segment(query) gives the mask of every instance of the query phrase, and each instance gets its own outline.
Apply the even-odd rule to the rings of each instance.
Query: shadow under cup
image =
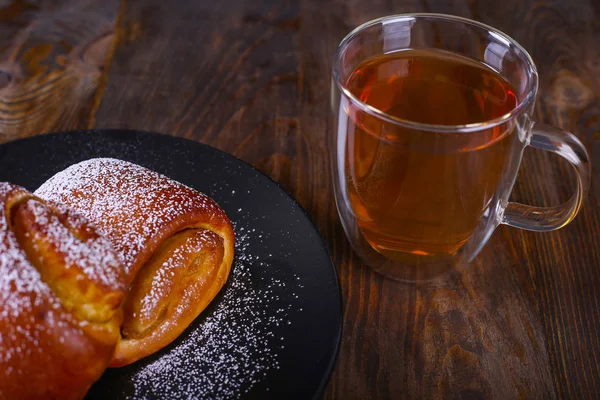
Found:
[[[573,135],[548,127],[549,132],[537,132],[530,118],[537,89],[537,72],[529,55],[509,37],[489,27],[463,18],[432,14],[414,14],[387,17],[364,24],[349,34],[341,43],[334,57],[332,81],[332,110],[330,148],[336,202],[343,226],[354,249],[365,263],[379,272],[396,279],[427,279],[459,263],[472,261],[500,223],[536,230],[551,230],[567,224],[578,211],[582,197],[589,184],[589,166],[585,150]],[[423,111],[436,112],[435,108],[426,102],[434,82],[423,82],[423,96],[417,87],[405,98],[401,97],[392,101],[401,104],[403,116],[377,108],[350,87],[351,76],[369,60],[405,50],[438,52],[461,57],[485,66],[503,82],[508,83],[515,102],[501,114],[493,118],[453,125],[435,124],[437,119]],[[529,144],[564,155],[564,142],[582,152],[582,158],[571,162],[579,173],[578,192],[567,204],[550,209],[530,207],[508,202],[524,149]],[[382,95],[394,90],[391,83],[383,86]],[[558,138],[553,147],[544,147],[554,136]]]

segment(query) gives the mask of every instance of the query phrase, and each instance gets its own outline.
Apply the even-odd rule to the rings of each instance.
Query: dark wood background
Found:
[[[499,399],[600,398],[600,190],[598,168],[594,168],[591,192],[577,220],[561,231],[539,234],[500,227],[479,257],[471,265],[452,272],[434,283],[406,284],[389,280],[366,269],[352,252],[342,230],[333,201],[326,143],[331,59],[338,43],[347,32],[367,20],[390,14],[422,11],[457,14],[500,28],[527,48],[538,65],[541,81],[536,111],[536,119],[573,132],[584,142],[597,165],[600,161],[600,0],[368,0],[300,0],[138,1],[50,0],[46,1],[0,1],[0,142],[50,131],[80,128],[128,128],[161,132],[205,142],[240,157],[276,180],[302,204],[321,230],[339,272],[344,302],[344,326],[340,354],[325,399],[434,398],[495,398]],[[513,195],[515,200],[538,205],[553,205],[567,199],[573,188],[570,168],[555,156],[528,149]]]

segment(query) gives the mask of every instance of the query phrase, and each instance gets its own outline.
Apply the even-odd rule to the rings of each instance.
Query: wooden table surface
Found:
[[[335,210],[326,144],[331,60],[337,45],[344,35],[362,22],[388,14],[426,11],[461,15],[492,25],[509,34],[529,50],[540,72],[540,87],[535,116],[539,120],[573,132],[585,143],[593,160],[600,160],[600,0],[521,0],[276,0],[162,1],[33,0],[0,2],[0,134],[0,142],[51,131],[81,128],[127,128],[161,132],[207,143],[245,160],[276,180],[302,204],[322,232],[340,276],[344,305],[343,337],[338,360],[325,395],[325,399],[434,398],[495,398],[499,399],[600,398],[600,190],[598,168],[594,168],[590,194],[578,218],[564,229],[550,233],[533,233],[500,226],[476,261],[433,282],[414,284],[398,283],[378,275],[363,266],[348,245]],[[566,200],[574,187],[571,168],[557,157],[528,149],[512,198],[529,204],[550,205]]]

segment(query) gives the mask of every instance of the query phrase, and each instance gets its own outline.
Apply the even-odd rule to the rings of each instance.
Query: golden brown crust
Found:
[[[68,205],[88,217],[113,244],[124,261],[131,287],[129,296],[122,339],[111,366],[125,365],[136,361],[159,350],[174,340],[202,312],[223,286],[229,274],[234,254],[234,234],[230,221],[222,209],[211,199],[197,191],[140,166],[114,159],[93,159],[75,165],[57,174],[36,191],[40,197]],[[169,251],[168,242],[177,240],[186,231],[190,234]],[[166,280],[159,277],[167,272],[178,271],[175,278]],[[131,303],[135,301],[146,301],[147,305]],[[213,257],[200,257],[208,251]]]
[[[233,256],[233,251],[226,255],[224,243],[233,243],[233,232],[223,230],[222,234],[229,238],[225,241],[219,240],[218,244],[208,245],[203,248],[211,254],[203,260],[200,271],[192,273],[187,272],[172,289],[169,296],[163,296],[160,300],[163,304],[164,310],[159,323],[144,331],[142,335],[124,336],[120,342],[115,358],[110,366],[119,366],[128,364],[151,354],[167,345],[177,338],[202,311],[207,307],[223,286],[229,274]]]
[[[122,315],[120,305],[125,294],[125,278],[119,261],[110,244],[98,235],[86,220],[63,207],[43,202],[22,188],[5,183],[0,183],[0,399],[81,399],[93,382],[98,379],[112,358],[117,343]],[[68,301],[71,294],[86,306],[81,308]],[[55,281],[62,277],[62,288]]]

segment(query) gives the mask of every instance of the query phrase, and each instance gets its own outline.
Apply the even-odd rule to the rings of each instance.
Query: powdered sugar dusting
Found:
[[[65,315],[61,304],[49,287],[42,279],[37,269],[33,266],[8,223],[5,206],[6,202],[25,198],[31,194],[19,187],[5,183],[0,183],[0,348],[0,383],[5,385],[14,378],[26,373],[17,366],[22,366],[27,373],[41,374],[46,372],[31,370],[35,365],[35,360],[43,360],[45,355],[40,355],[45,347],[53,346],[47,342],[55,340],[62,343],[64,336],[49,331],[59,332],[71,328],[69,315]],[[28,200],[32,206],[36,223],[41,224],[48,229],[50,241],[57,245],[69,260],[84,266],[83,273],[90,277],[102,278],[108,286],[122,284],[112,272],[120,270],[115,253],[111,254],[111,248],[104,239],[97,239],[91,247],[65,234],[65,228],[54,214],[47,211],[53,208],[36,201]],[[61,215],[78,227],[83,229],[77,216]],[[96,262],[108,261],[114,261],[110,269],[106,264],[92,264]],[[4,393],[0,389],[0,398]],[[56,209],[60,213],[65,210]]]
[[[15,323],[23,315],[27,315],[43,303],[49,302],[51,306],[60,307],[60,305],[53,301],[49,287],[41,281],[40,273],[29,263],[26,255],[19,245],[13,232],[9,229],[4,207],[4,201],[9,197],[16,194],[25,192],[17,187],[0,182],[0,237],[0,327],[0,344],[2,348],[0,355],[0,372],[9,375],[23,372],[14,369],[6,370],[4,365],[9,363],[15,357],[21,358],[37,347],[39,329],[44,328],[34,326],[35,320],[33,316],[25,325]]]
[[[50,242],[55,244],[57,249],[64,257],[64,263],[67,268],[78,268],[89,280],[100,283],[106,287],[113,287],[115,283],[123,280],[120,271],[120,263],[109,242],[101,236],[90,235],[91,228],[87,227],[89,239],[83,242],[72,234],[67,227],[59,219],[56,214],[50,212],[50,207],[35,200],[28,200],[27,202],[33,214],[37,224],[44,227],[44,234]],[[66,222],[69,226],[80,228],[86,226],[86,221],[80,216],[68,211],[67,207],[63,205],[56,205],[56,210],[66,217]],[[39,236],[41,232],[37,231],[33,234]]]
[[[266,265],[250,252],[250,237],[259,235],[240,228],[236,233],[236,256],[229,281],[222,294],[215,299],[216,306],[204,320],[187,335],[181,342],[159,358],[143,367],[131,377],[134,387],[132,398],[200,398],[223,399],[237,398],[248,391],[270,371],[279,368],[278,351],[282,349],[283,338],[274,336],[274,328],[282,324],[290,324],[289,315],[292,305],[282,302],[274,289],[286,288],[287,283],[276,278],[258,278],[255,270]],[[255,282],[261,279],[261,284],[257,286]]]
[[[68,204],[96,224],[101,233],[112,242],[124,263],[128,274],[140,251],[147,246],[149,240],[156,238],[167,223],[175,216],[180,216],[203,209],[208,215],[222,212],[210,198],[180,183],[140,166],[121,160],[106,158],[97,158],[78,163],[55,175],[42,185],[35,194],[47,200]]]
[[[154,315],[161,303],[160,300],[168,297],[176,283],[174,277],[180,273],[182,268],[187,268],[188,264],[186,260],[190,258],[190,254],[197,254],[204,248],[216,248],[220,241],[218,234],[211,231],[198,229],[181,244],[173,250],[172,254],[164,260],[160,267],[154,274],[150,285],[150,289],[142,299],[139,318],[143,318]]]
[[[0,254],[0,303],[3,307],[0,310],[0,318],[4,319],[8,314],[19,311],[13,302],[8,301],[9,297],[14,294],[10,292],[37,292],[46,290],[43,284],[40,284],[40,276],[38,271],[34,268],[17,268],[22,264],[29,264],[25,254],[20,248],[16,238],[8,226],[7,219],[4,209],[4,203],[0,209],[0,243],[2,247]],[[16,192],[13,186],[6,184],[0,184],[0,200],[4,200],[9,196],[10,192]]]

